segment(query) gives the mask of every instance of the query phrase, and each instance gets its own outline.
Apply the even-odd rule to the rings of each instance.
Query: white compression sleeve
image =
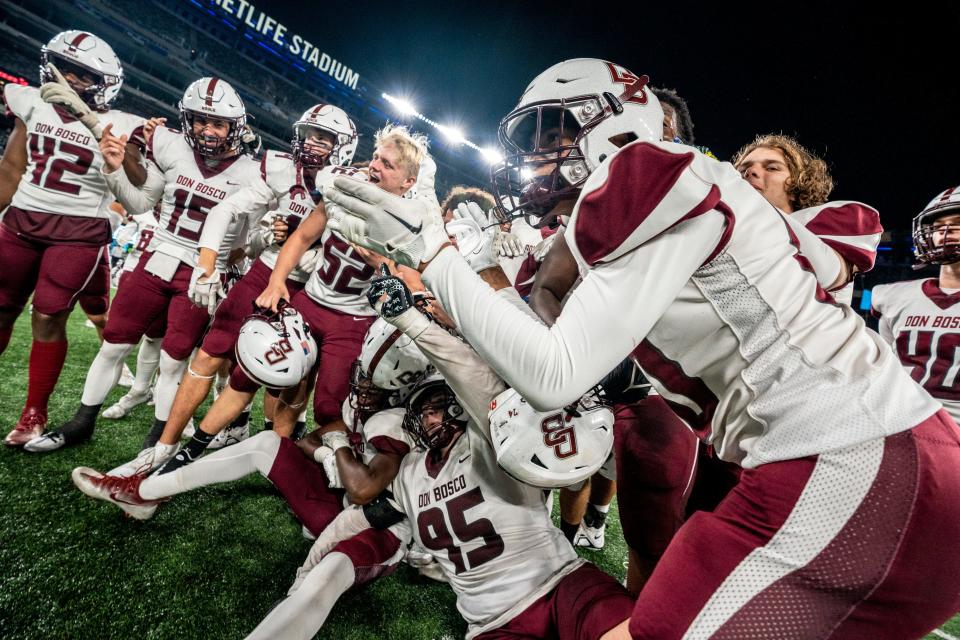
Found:
[[[142,341],[138,352],[135,379],[134,383],[132,387],[132,391],[143,393],[150,387],[159,364],[160,356],[160,339],[154,339],[145,336]]]
[[[539,411],[570,405],[599,381],[640,343],[698,268],[716,248],[726,222],[721,213],[713,211],[676,225],[620,258],[593,268],[569,298],[556,323],[549,329],[503,299],[481,280],[452,247],[443,250],[423,273],[424,280],[452,316],[462,334],[501,377]]]
[[[158,499],[171,496],[204,486],[233,481],[257,472],[266,477],[273,465],[280,447],[280,437],[271,431],[264,431],[248,439],[200,458],[192,463],[165,474],[154,474],[145,479],[140,486],[140,495],[146,499]]]
[[[161,349],[159,366],[160,372],[156,385],[155,400],[155,415],[156,419],[164,421],[168,419],[179,385],[188,363],[184,361],[175,360]]]
[[[101,405],[117,383],[121,374],[123,362],[135,346],[131,344],[115,344],[104,341],[94,360],[91,364],[85,382],[81,401],[85,406]]]
[[[109,189],[128,212],[139,213],[149,212],[162,197],[165,184],[165,179],[162,173],[153,162],[147,161],[147,177],[145,183],[140,187],[136,187],[130,182],[122,168],[110,173],[101,172]]]
[[[313,568],[297,590],[282,601],[273,609],[247,638],[247,640],[271,640],[276,638],[309,640],[315,636],[322,626],[339,597],[353,585],[355,578],[355,569],[350,559],[344,553],[334,552],[327,555]]]
[[[272,203],[275,207],[274,193],[264,182],[258,181],[238,191],[212,208],[207,215],[198,243],[198,248],[206,248],[219,252],[222,244],[231,224],[246,216],[251,224],[263,217]]]

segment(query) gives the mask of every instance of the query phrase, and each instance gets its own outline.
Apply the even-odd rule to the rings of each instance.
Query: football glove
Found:
[[[534,248],[532,252],[535,261],[539,263],[543,261],[548,253],[552,245],[560,234],[559,233],[555,233],[540,241]]]
[[[454,213],[455,219],[450,221],[446,226],[448,234],[455,238],[458,250],[475,272],[498,266],[496,245],[498,228],[489,224],[487,215],[482,210],[479,205],[473,202],[459,204]]]
[[[69,84],[53,63],[47,63],[47,69],[56,80],[52,82],[44,83],[40,88],[40,96],[45,102],[62,106],[89,129],[98,142],[102,136],[102,128],[97,116]]]
[[[494,245],[499,256],[506,258],[515,258],[525,256],[527,252],[526,247],[522,240],[514,234],[497,229],[495,233]]]
[[[408,287],[401,278],[389,274],[388,268],[384,265],[381,276],[373,279],[367,291],[367,297],[370,304],[382,317],[389,319],[398,316],[410,308],[415,307],[415,302]],[[384,300],[380,300],[384,296],[388,297]]]
[[[324,445],[317,448],[314,452],[314,458],[322,467],[330,488],[343,488],[336,462],[335,450],[330,447]]]
[[[201,308],[206,308],[209,314],[213,315],[215,311],[223,290],[219,271],[215,268],[209,276],[205,275],[203,268],[195,267],[191,276],[190,284],[188,290],[188,296],[195,305]]]
[[[429,262],[449,241],[444,229],[439,207],[423,198],[405,199],[386,192],[374,184],[346,177],[338,177],[330,188],[325,189],[323,195],[328,217],[328,228],[335,231],[349,242],[362,246],[411,268],[417,269],[421,263]]]

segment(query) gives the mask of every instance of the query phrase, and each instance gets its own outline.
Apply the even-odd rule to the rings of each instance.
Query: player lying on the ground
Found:
[[[725,459],[745,467],[739,484],[713,513],[701,513],[682,525],[639,597],[628,627],[634,637],[737,634],[760,625],[768,635],[803,632],[809,637],[858,635],[896,638],[921,636],[960,609],[952,575],[960,570],[960,553],[928,545],[931,535],[948,539],[960,535],[960,494],[950,489],[960,482],[960,433],[950,416],[903,372],[894,354],[848,306],[836,304],[799,259],[786,221],[727,163],[719,163],[688,147],[659,141],[663,115],[641,78],[606,61],[582,59],[557,64],[533,80],[517,108],[501,122],[500,135],[513,154],[496,173],[498,192],[520,199],[518,206],[545,219],[571,214],[567,244],[586,275],[550,329],[501,299],[466,265],[442,232],[439,213],[418,202],[389,198],[354,180],[337,180],[324,197],[330,199],[331,223],[347,238],[421,270],[425,282],[479,353],[536,408],[560,407],[576,399],[630,352],[677,414]],[[798,616],[778,615],[785,605],[805,613]]]
[[[343,402],[342,415],[349,430],[312,434],[297,442],[271,431],[264,431],[225,450],[214,452],[168,473],[150,473],[146,467],[129,476],[106,475],[85,467],[75,468],[71,476],[76,486],[88,496],[111,502],[135,519],[150,519],[160,503],[179,493],[203,486],[230,481],[258,472],[277,486],[310,537],[316,537],[343,506],[345,499],[354,504],[367,504],[376,500],[394,478],[401,460],[412,446],[401,426],[403,415],[402,403],[416,382],[426,374],[429,364],[418,348],[383,321],[375,324],[359,361],[355,364],[349,397]]]
[[[937,195],[913,220],[913,237],[918,265],[936,265],[940,267],[938,278],[909,281],[873,287],[871,300],[872,312],[879,320],[879,334],[889,343],[912,378],[940,402],[956,421],[960,421],[960,385],[957,380],[960,339],[960,294],[960,187],[953,187]]]
[[[547,466],[531,462],[535,450],[528,450],[515,474],[548,476],[570,451],[574,419],[590,423],[597,408],[578,407],[578,419],[562,410],[530,423],[506,428],[504,423],[530,416],[519,409],[524,404],[470,347],[412,308],[409,294],[397,278],[377,280],[371,298],[385,294],[381,313],[411,337],[445,377],[429,378],[410,395],[404,426],[424,447],[406,456],[393,486],[394,500],[407,519],[388,528],[396,538],[410,535],[420,546],[431,551],[457,596],[458,609],[469,624],[468,638],[532,637],[543,638],[612,638],[610,631],[629,616],[634,600],[615,579],[579,558],[563,535],[552,523],[543,490],[517,480],[500,467],[490,433],[519,433],[522,426],[536,431],[537,451]],[[349,508],[320,536],[287,596],[249,637],[312,638],[339,596],[370,568],[355,562],[355,542],[376,535],[376,528],[392,521],[380,515]],[[514,290],[506,287],[496,294],[522,305]],[[606,430],[612,426],[612,417],[607,410]],[[597,441],[584,437],[585,449]],[[601,463],[607,454],[602,451],[595,461]],[[566,428],[543,427],[557,422]],[[501,271],[502,285],[509,286]]]
[[[91,33],[72,30],[55,35],[41,50],[41,81],[45,84],[39,89],[7,82],[2,95],[15,124],[0,162],[0,211],[4,211],[0,234],[0,354],[7,348],[15,321],[33,293],[31,321],[33,335],[26,402],[18,422],[3,441],[10,446],[21,446],[44,433],[47,423],[47,406],[65,361],[68,347],[66,325],[70,312],[84,291],[96,283],[100,300],[109,292],[109,269],[101,262],[111,238],[109,207],[113,198],[99,169],[104,162],[98,142],[105,125],[126,136],[128,143],[125,165],[138,183],[143,181],[138,144],[143,118],[110,108],[122,86],[122,64],[109,45]],[[104,302],[90,312],[106,313]]]
[[[183,133],[158,126],[148,142],[152,160],[148,162],[148,178],[141,188],[131,184],[124,162],[126,135],[114,136],[107,125],[100,145],[104,158],[103,174],[109,187],[128,211],[148,211],[162,201],[159,223],[148,249],[117,295],[104,334],[104,342],[88,372],[79,409],[74,417],[58,429],[29,443],[31,450],[42,452],[88,441],[93,434],[100,407],[117,380],[124,359],[157,319],[167,317],[167,328],[162,341],[155,404],[155,420],[143,448],[151,447],[162,431],[189,356],[207,328],[209,311],[193,306],[187,295],[201,231],[210,208],[247,184],[260,180],[258,163],[241,153],[241,137],[247,117],[242,100],[229,84],[216,78],[201,78],[188,87],[179,106]],[[234,224],[219,250],[218,261],[223,272],[236,241],[246,239],[240,224]]]

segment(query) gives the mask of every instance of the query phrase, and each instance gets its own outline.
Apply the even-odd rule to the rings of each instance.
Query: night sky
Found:
[[[422,113],[443,123],[460,123],[468,138],[481,145],[494,143],[498,121],[514,106],[526,84],[539,72],[561,60],[580,56],[610,59],[638,74],[648,74],[654,86],[675,87],[688,102],[695,122],[696,143],[708,146],[724,161],[757,133],[789,132],[828,161],[837,184],[831,199],[858,199],[879,208],[886,228],[909,228],[910,220],[937,192],[960,183],[960,80],[960,3],[951,10],[921,11],[914,2],[865,15],[853,7],[811,8],[809,3],[792,3],[789,15],[778,15],[775,3],[716,3],[700,10],[690,3],[637,3],[634,11],[611,10],[612,4],[594,0],[578,4],[588,9],[563,9],[567,3],[512,2],[432,3],[371,2],[312,4],[308,13],[301,2],[261,2],[256,5],[360,73],[362,82],[379,91],[409,96]]]

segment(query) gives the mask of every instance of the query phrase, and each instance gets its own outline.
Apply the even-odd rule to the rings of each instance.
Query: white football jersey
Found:
[[[100,171],[103,164],[98,142],[83,124],[61,107],[44,102],[41,98],[38,88],[9,83],[3,87],[3,96],[9,112],[24,122],[27,136],[27,167],[11,200],[11,205],[22,210],[81,217],[109,219],[109,206],[115,199],[108,188]],[[143,118],[116,110],[96,114],[103,126],[112,123],[115,136],[126,135],[133,139],[142,134]]]
[[[424,280],[457,322],[460,331],[512,386],[539,410],[562,406],[576,399],[632,351],[663,399],[724,459],[751,468],[768,462],[800,458],[846,447],[904,431],[922,422],[939,408],[903,371],[894,353],[849,306],[838,304],[819,287],[806,259],[797,252],[788,222],[727,163],[718,162],[687,146],[663,142],[634,142],[619,150],[591,174],[576,205],[565,238],[586,276],[567,302],[557,323],[548,329],[498,299],[453,251],[443,250],[424,272]]]
[[[960,423],[960,383],[957,378],[960,369],[960,291],[954,290],[944,291],[939,287],[937,279],[925,279],[877,286],[873,288],[871,302],[873,314],[879,318],[879,331],[882,338],[892,345],[907,372]]]
[[[132,220],[137,226],[137,233],[134,239],[132,249],[123,262],[123,271],[133,271],[136,267],[144,251],[148,249],[155,233],[157,223],[157,219],[153,212],[133,215]]]
[[[219,203],[245,186],[261,180],[259,163],[250,157],[242,154],[223,160],[211,167],[193,150],[181,132],[158,126],[148,144],[148,150],[151,159],[163,174],[164,184],[159,221],[149,249],[174,256],[188,264],[195,264],[198,253],[197,244],[209,210]],[[224,271],[230,250],[246,241],[246,220],[240,220],[230,224],[219,251],[218,268]]]
[[[342,417],[347,427],[347,432],[354,451],[364,464],[368,464],[380,452],[394,453],[403,456],[416,447],[408,432],[402,426],[405,409],[400,407],[383,410],[370,415],[364,422],[359,419],[356,411],[350,404],[350,396],[342,403]]]
[[[544,491],[515,481],[498,466],[493,448],[471,420],[467,430],[454,445],[445,460],[433,462],[429,451],[416,451],[405,457],[393,486],[395,498],[408,517],[416,543],[434,555],[456,595],[458,610],[470,626],[468,638],[488,629],[501,626],[555,586],[558,581],[582,564],[570,544],[552,521],[546,505]]]
[[[376,270],[365,262],[358,252],[340,236],[326,228],[318,243],[322,251],[321,260],[306,284],[305,291],[310,298],[323,306],[357,316],[373,316],[377,313],[369,304],[365,295],[366,288],[376,274]],[[366,173],[351,168],[339,167],[328,167],[317,178],[322,188],[338,176],[345,175],[360,179],[366,179]]]
[[[878,211],[867,205],[853,201],[833,201],[825,204],[796,211],[790,215],[834,250],[860,273],[870,271],[874,266],[877,250],[883,231]],[[853,291],[853,283],[851,282],[831,293],[835,300],[848,305],[852,303]]]

